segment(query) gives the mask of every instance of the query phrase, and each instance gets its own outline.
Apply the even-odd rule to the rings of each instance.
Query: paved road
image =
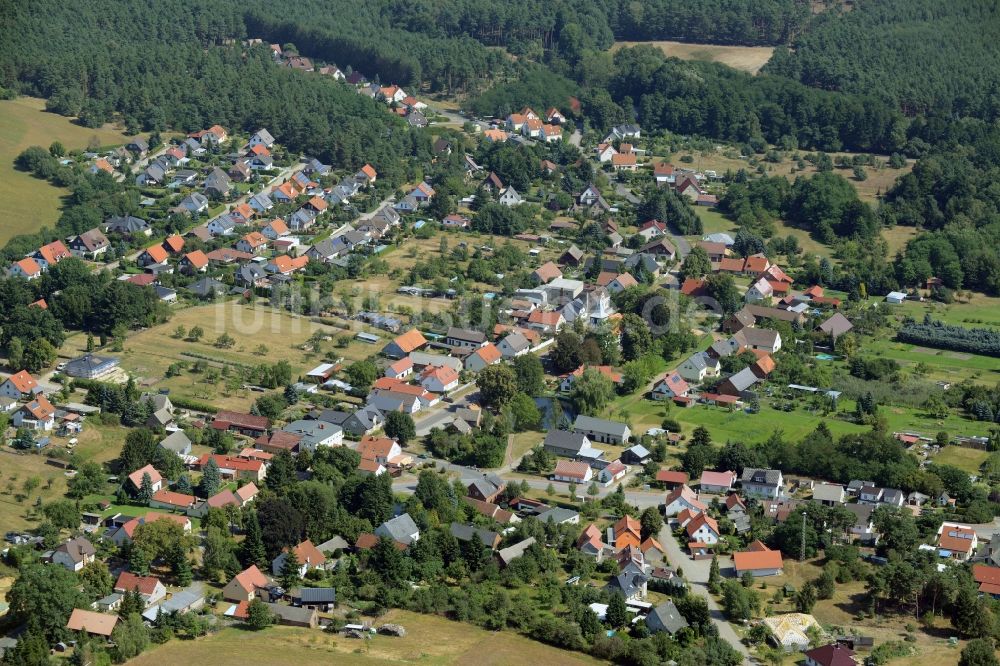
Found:
[[[744,656],[744,664],[756,663],[746,646],[742,643],[738,634],[727,620],[718,605],[708,592],[707,583],[711,566],[711,560],[693,560],[684,552],[674,536],[669,526],[665,524],[659,534],[659,541],[665,548],[668,560],[676,567],[680,567],[689,583],[692,592],[706,599],[713,624],[717,627],[720,637],[729,643]],[[720,559],[720,566],[724,571],[729,565],[728,558]]]

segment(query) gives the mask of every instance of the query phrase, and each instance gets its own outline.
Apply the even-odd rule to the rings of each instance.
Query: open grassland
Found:
[[[954,466],[972,475],[978,475],[982,464],[989,456],[989,452],[982,450],[975,449],[958,446],[945,446],[934,458],[935,463]]]
[[[353,339],[346,348],[336,347],[334,340],[345,333],[353,336],[356,331],[345,331],[259,304],[253,307],[233,300],[212,304],[178,309],[168,323],[138,332],[127,339],[121,359],[123,368],[133,374],[142,387],[171,390],[172,394],[195,400],[210,402],[221,409],[247,409],[257,394],[242,390],[225,391],[225,379],[206,384],[205,375],[188,372],[169,378],[164,375],[172,363],[185,361],[192,365],[199,360],[208,360],[209,364],[227,363],[252,366],[287,361],[291,365],[293,378],[302,375],[321,361],[326,353],[349,360],[359,360],[377,352],[381,345],[370,345]],[[204,331],[204,337],[197,342],[176,338],[173,331],[180,325],[188,331],[199,325]],[[318,330],[334,339],[321,343],[321,352],[303,350],[302,346]],[[213,343],[223,333],[230,335],[236,342],[230,349],[218,349]],[[390,335],[382,331],[380,337],[387,341]]]
[[[288,627],[272,627],[258,633],[231,628],[195,641],[172,641],[150,650],[131,662],[136,666],[184,663],[211,663],[217,666],[244,666],[248,661],[259,664],[306,666],[317,664],[367,665],[377,663],[488,666],[533,666],[539,663],[566,664],[597,664],[602,663],[582,655],[556,649],[507,631],[494,633],[469,625],[403,611],[391,611],[379,621],[403,624],[408,633],[404,638],[376,636],[369,640],[357,640],[309,629]]]
[[[64,470],[46,463],[46,455],[22,454],[4,448],[0,453],[0,525],[5,530],[25,529],[38,526],[38,518],[31,518],[30,514],[38,497],[45,503],[61,498],[66,491],[67,487]],[[29,493],[25,493],[25,482],[30,479],[37,479],[37,487]]]
[[[773,47],[755,47],[686,43],[674,41],[663,41],[633,42],[624,41],[615,43],[612,47],[612,51],[642,45],[649,45],[659,49],[668,57],[674,57],[684,60],[691,60],[709,62],[716,62],[743,71],[755,74],[769,61],[773,52]]]
[[[776,430],[781,430],[787,439],[796,441],[817,427],[820,421],[825,421],[834,435],[853,433],[865,430],[862,426],[831,417],[826,418],[820,413],[813,414],[801,409],[790,412],[777,411],[762,401],[760,413],[752,414],[699,404],[690,408],[667,407],[665,403],[647,399],[637,394],[616,399],[606,411],[605,417],[618,419],[627,418],[633,431],[640,434],[653,427],[659,427],[666,416],[677,420],[683,428],[682,434],[688,435],[700,425],[708,429],[714,441],[723,442],[730,439],[750,443],[764,441]]]
[[[18,154],[29,146],[38,145],[45,148],[58,139],[68,150],[85,148],[94,140],[102,146],[122,144],[127,140],[120,131],[110,126],[97,129],[90,129],[74,124],[67,118],[44,111],[44,99],[22,98],[0,101],[0,202],[5,212],[4,221],[0,226],[0,245],[15,235],[33,232],[43,226],[52,226],[59,216],[60,198],[68,191],[53,186],[28,174],[15,170],[13,163]]]
[[[927,379],[956,382],[968,379],[990,384],[1000,381],[1000,359],[996,358],[953,351],[935,349],[899,342],[889,339],[868,340],[864,347],[864,354],[869,355],[880,356],[898,361],[902,366],[911,368],[923,363],[927,370]]]
[[[936,320],[940,320],[946,323],[973,328],[987,328],[1000,329],[1000,298],[987,296],[983,294],[972,294],[967,297],[965,296],[951,304],[946,304],[930,301],[919,302],[915,301],[906,301],[896,309],[902,313],[921,321],[925,314],[929,314]]]

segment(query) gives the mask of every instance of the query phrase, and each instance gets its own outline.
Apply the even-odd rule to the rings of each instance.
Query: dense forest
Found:
[[[997,20],[997,3],[992,0],[958,0],[944,3],[933,0],[857,0],[851,12],[821,14],[793,42],[793,49],[779,49],[764,71],[793,78],[820,89],[880,95],[897,104],[908,115],[937,111],[992,120],[1000,116],[1000,24]]]

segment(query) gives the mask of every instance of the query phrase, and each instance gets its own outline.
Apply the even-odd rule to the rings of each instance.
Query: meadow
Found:
[[[44,111],[44,100],[23,97],[16,100],[0,100],[0,200],[5,211],[5,220],[0,226],[0,245],[19,234],[34,232],[43,226],[53,226],[60,214],[61,199],[68,191],[53,186],[28,174],[15,170],[13,160],[27,147],[37,145],[47,148],[53,141],[61,141],[68,150],[85,148],[92,143],[103,146],[123,144],[128,140],[118,128],[108,125],[97,130],[74,124],[68,118]]]
[[[217,666],[244,666],[252,654],[252,663],[264,663],[276,666],[305,666],[334,663],[352,666],[379,663],[474,666],[533,666],[539,663],[582,665],[603,663],[584,655],[563,651],[526,638],[510,631],[490,632],[472,625],[454,622],[439,617],[394,610],[379,619],[379,624],[390,622],[403,624],[408,634],[401,638],[376,635],[369,640],[353,639],[309,629],[279,626],[256,632],[233,628],[193,641],[172,641],[149,650],[131,662],[135,666],[150,666],[167,663],[211,663]]]
[[[659,49],[668,57],[675,57],[679,59],[719,63],[741,71],[755,74],[770,60],[774,49],[768,46],[757,46],[753,47],[741,46],[685,43],[674,41],[633,42],[623,41],[615,43],[612,47],[612,52],[622,49],[642,45],[649,45]]]

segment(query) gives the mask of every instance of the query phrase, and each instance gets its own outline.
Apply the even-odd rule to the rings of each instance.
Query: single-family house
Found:
[[[222,595],[225,600],[238,602],[243,601],[249,602],[256,599],[261,592],[267,590],[271,585],[271,581],[260,571],[256,565],[252,565],[237,575],[223,588]]]
[[[744,469],[740,479],[742,490],[745,495],[769,499],[779,499],[783,493],[783,479],[781,470],[749,468]]]
[[[276,576],[281,574],[285,565],[289,552],[293,552],[299,565],[298,570],[300,577],[304,577],[309,570],[322,568],[326,562],[326,557],[310,540],[306,539],[290,549],[285,547],[272,561],[272,573]]]
[[[937,530],[937,542],[938,552],[940,556],[962,561],[967,561],[975,554],[978,547],[978,536],[975,530],[968,525],[945,521]]]
[[[719,494],[725,494],[732,490],[734,484],[737,478],[736,473],[732,471],[727,471],[719,472],[707,470],[702,472],[699,484],[700,493]]]
[[[655,400],[671,400],[675,398],[684,397],[688,395],[690,388],[686,380],[676,371],[667,374],[655,385],[650,396]]]
[[[374,532],[376,536],[388,538],[400,544],[409,545],[416,541],[420,538],[419,530],[413,520],[408,513],[404,513],[381,524]]]
[[[552,475],[552,479],[558,481],[570,482],[578,484],[588,482],[593,478],[593,471],[589,464],[585,462],[580,462],[560,459],[557,463]]]
[[[90,541],[83,536],[79,536],[65,542],[54,549],[52,556],[52,563],[60,565],[71,571],[78,572],[88,565],[94,562],[96,558],[96,549]]]
[[[675,516],[679,514],[683,511],[688,511],[693,514],[703,512],[707,510],[708,506],[699,500],[696,493],[686,485],[682,484],[673,489],[666,497],[664,504],[664,512],[666,516]]]
[[[122,571],[114,585],[114,591],[123,595],[132,592],[138,592],[147,608],[165,599],[167,592],[166,588],[157,576],[140,576],[127,571]]]
[[[738,577],[748,572],[755,577],[773,576],[781,574],[783,570],[782,556],[780,551],[770,549],[758,540],[750,544],[747,551],[733,553],[733,560],[735,572]]]
[[[689,626],[688,622],[680,612],[673,601],[665,601],[652,609],[646,616],[645,624],[651,633],[665,632],[674,635],[683,629]]]
[[[558,430],[550,430],[545,437],[543,444],[545,450],[554,455],[581,460],[599,460],[603,455],[603,451],[593,447],[590,439],[584,433]]]
[[[705,352],[697,352],[686,359],[677,369],[677,373],[685,380],[689,382],[700,383],[709,378],[718,377],[721,371],[721,365],[718,359],[713,357]]]
[[[66,627],[69,631],[86,633],[92,636],[98,636],[106,639],[110,639],[119,619],[118,615],[113,615],[74,608],[67,622]]]

